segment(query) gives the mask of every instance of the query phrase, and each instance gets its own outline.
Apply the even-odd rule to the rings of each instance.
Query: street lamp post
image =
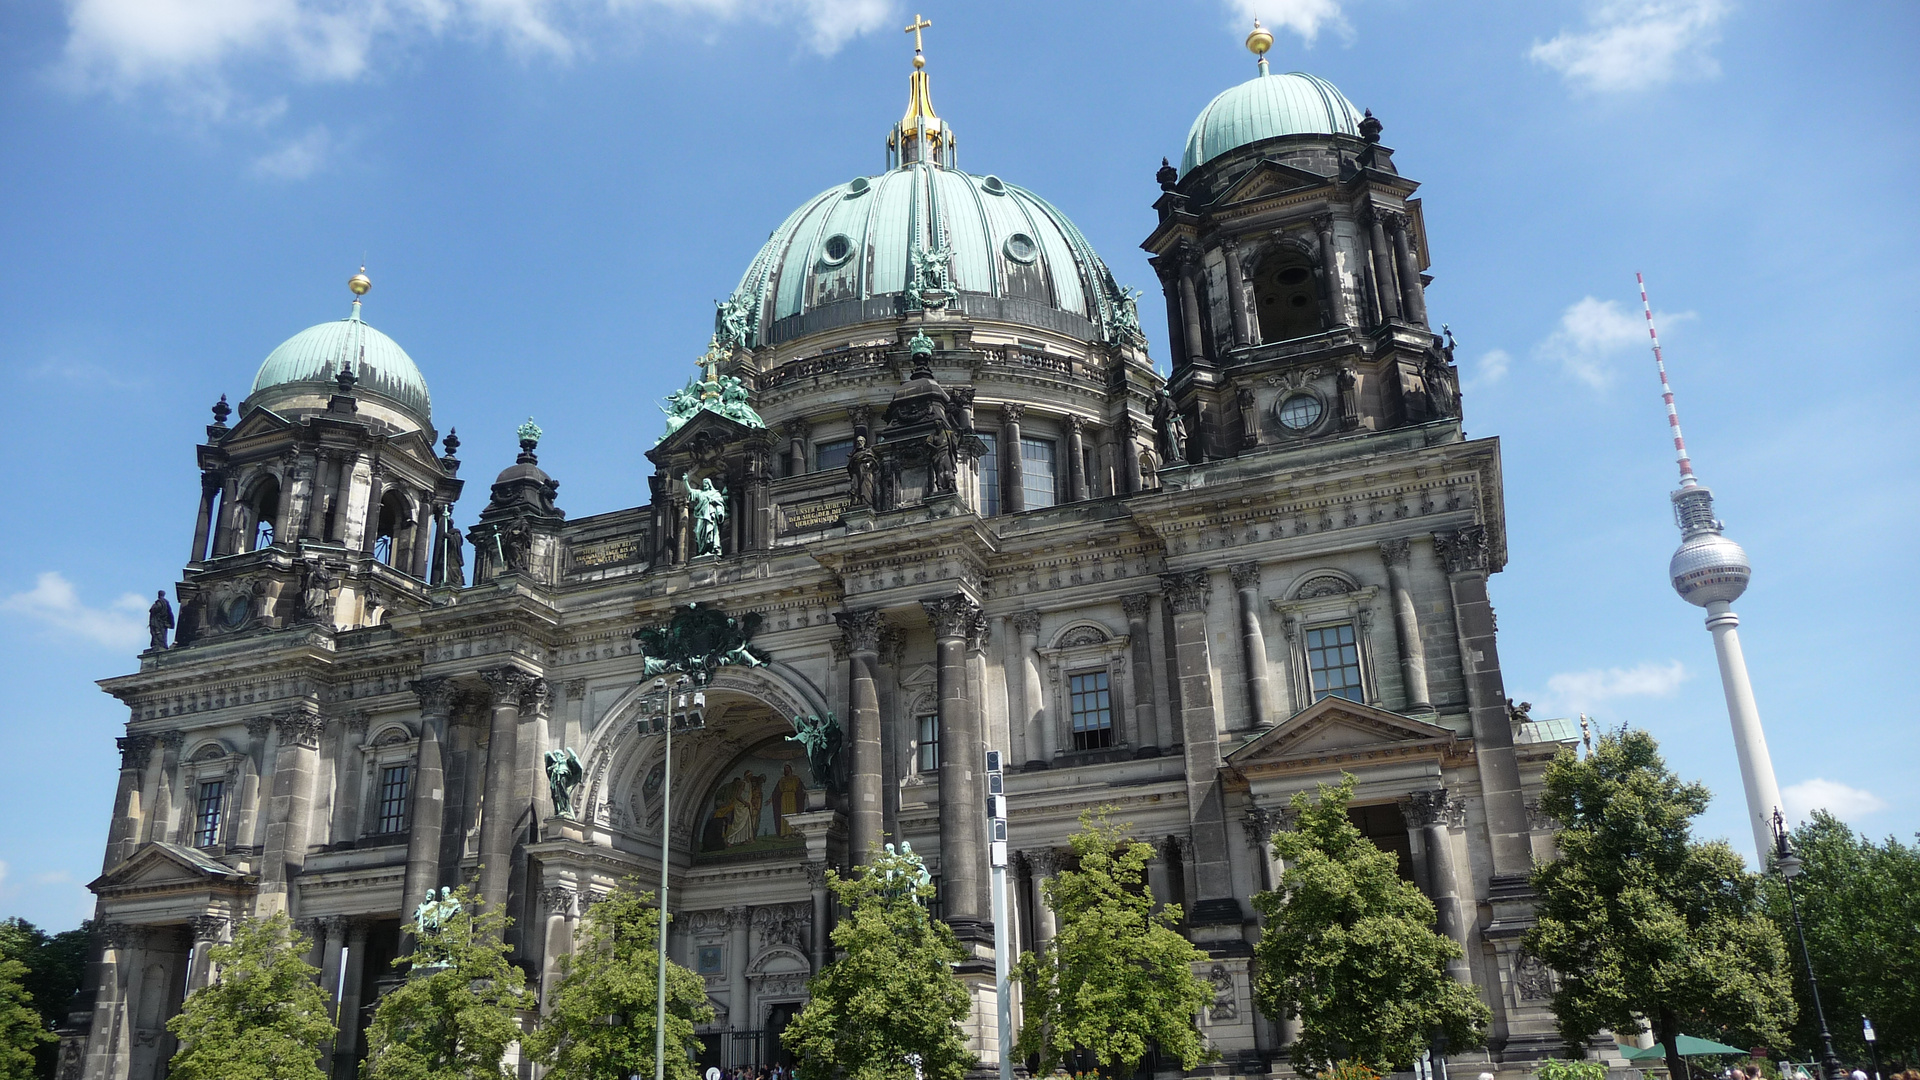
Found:
[[[1863,1014],[1862,1019],[1864,1040],[1868,1046],[1873,1073],[1873,1080],[1880,1080],[1881,1069],[1877,1051],[1877,1045],[1876,1036],[1870,1019]]]
[[[656,996],[657,1003],[654,1080],[664,1080],[664,1063],[667,987],[668,894],[670,879],[670,862],[672,755],[672,732],[677,727],[692,731],[704,726],[704,678],[682,675],[670,688],[665,677],[656,678],[648,697],[647,719],[664,738],[662,790],[662,831],[660,843],[661,874],[658,897],[659,919]]]
[[[1771,819],[1775,843],[1776,867],[1785,883],[1794,924],[1806,967],[1823,1049],[1822,1068],[1827,1080],[1845,1080],[1846,1074],[1834,1050],[1830,1032],[1821,1002],[1817,981],[1798,911],[1792,881],[1803,871],[1804,863],[1794,852],[1782,813],[1776,808]]]

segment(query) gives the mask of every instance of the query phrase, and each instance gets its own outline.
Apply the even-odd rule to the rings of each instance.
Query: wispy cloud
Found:
[[[1548,678],[1547,687],[1555,710],[1571,713],[1589,711],[1600,703],[1623,697],[1664,697],[1670,695],[1689,675],[1681,661],[1673,660],[1666,663],[1646,662],[1630,668],[1617,667],[1558,673]]]
[[[1512,359],[1509,353],[1501,349],[1491,349],[1474,361],[1467,381],[1470,386],[1490,386],[1500,382],[1508,375]]]
[[[103,647],[122,649],[138,648],[147,640],[144,614],[150,601],[131,593],[124,594],[104,607],[92,607],[82,602],[72,584],[58,572],[48,571],[38,575],[34,588],[0,598],[0,611],[47,626]]]
[[[1351,37],[1352,30],[1344,15],[1341,0],[1227,0],[1227,6],[1234,16],[1235,26],[1244,31],[1250,29],[1252,20],[1257,19],[1267,28],[1276,31],[1288,31],[1297,35],[1310,46],[1323,30],[1330,30],[1344,37]]]
[[[1719,38],[1719,26],[1732,9],[1728,0],[1598,0],[1589,4],[1587,28],[1563,31],[1548,41],[1534,43],[1528,54],[1533,61],[1558,72],[1573,87],[1595,93],[1628,93],[1651,89],[1679,79],[1717,76],[1720,67],[1709,51]]]
[[[325,125],[316,125],[302,135],[288,141],[276,149],[254,160],[250,169],[255,176],[281,180],[304,180],[323,168],[334,155],[337,141]]]
[[[1786,810],[1794,821],[1806,820],[1815,809],[1824,809],[1839,818],[1849,821],[1887,808],[1887,802],[1872,792],[1840,782],[1817,777],[1788,787],[1781,792]]]
[[[1558,328],[1535,348],[1540,356],[1560,363],[1567,374],[1595,389],[1602,389],[1611,383],[1617,373],[1617,359],[1625,352],[1648,342],[1644,315],[1621,309],[1619,302],[1587,296],[1565,309]],[[1661,313],[1657,316],[1663,326],[1693,317],[1689,311],[1677,314]]]
[[[93,386],[117,390],[136,389],[148,386],[148,380],[142,377],[132,377],[91,361],[58,359],[48,359],[29,369],[25,373],[29,379],[63,382],[79,386]]]

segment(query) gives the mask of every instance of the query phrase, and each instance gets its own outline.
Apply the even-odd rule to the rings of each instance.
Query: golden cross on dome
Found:
[[[925,20],[922,15],[916,13],[913,23],[904,29],[905,32],[914,34],[916,55],[922,51],[922,31],[933,26],[930,20]]]

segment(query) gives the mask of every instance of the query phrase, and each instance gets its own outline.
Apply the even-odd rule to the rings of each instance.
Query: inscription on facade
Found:
[[[849,497],[842,496],[809,500],[780,506],[780,533],[785,534],[823,530],[836,524],[850,504]]]
[[[639,537],[628,537],[590,543],[571,545],[572,565],[582,568],[589,568],[634,562],[642,558],[641,542]]]

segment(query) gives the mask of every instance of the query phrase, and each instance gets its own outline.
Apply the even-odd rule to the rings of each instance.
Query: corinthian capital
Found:
[[[1121,598],[1121,604],[1124,616],[1131,622],[1148,618],[1152,610],[1153,596],[1149,593],[1127,594]]]
[[[1447,793],[1444,787],[1413,792],[1399,807],[1409,828],[1422,828],[1440,824],[1445,820],[1448,808]]]
[[[416,678],[410,686],[419,701],[422,714],[430,717],[443,718],[450,712],[458,691],[450,678],[443,676]]]
[[[325,726],[325,720],[316,713],[303,710],[297,710],[275,719],[279,742],[283,746],[291,745],[309,749],[317,749]]]
[[[116,738],[116,745],[121,753],[121,769],[126,770],[144,771],[149,764],[154,738],[150,735],[141,734]]]
[[[1436,550],[1448,574],[1471,571],[1485,571],[1488,560],[1488,540],[1484,526],[1474,525],[1452,532],[1435,532],[1432,537]]]
[[[520,668],[508,666],[483,670],[479,675],[489,688],[495,703],[517,702],[536,677]]]
[[[922,605],[933,625],[936,639],[963,639],[968,636],[980,611],[979,605],[970,598],[960,594],[923,601]]]
[[[1204,609],[1210,592],[1210,572],[1204,569],[1166,573],[1161,575],[1163,589],[1175,614],[1193,613]]]
[[[842,630],[843,639],[850,652],[878,652],[881,631],[884,621],[876,608],[862,610],[836,613],[835,618]]]
[[[1389,567],[1409,565],[1410,560],[1411,542],[1409,538],[1398,538],[1381,542],[1379,546],[1384,563]]]

